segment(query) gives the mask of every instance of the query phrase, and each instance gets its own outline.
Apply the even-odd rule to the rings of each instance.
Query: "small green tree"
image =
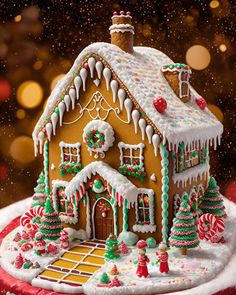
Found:
[[[109,237],[106,240],[106,251],[105,256],[104,254],[105,259],[110,260],[116,259],[120,257],[120,252],[118,243],[117,238],[114,234],[110,233]]]
[[[208,182],[208,187],[203,196],[202,201],[200,205],[200,208],[203,213],[209,213],[215,216],[220,217],[224,217],[226,216],[224,203],[222,196],[219,191],[219,187],[218,187],[215,179],[213,178],[215,177],[210,177],[209,184]]]
[[[175,218],[174,218],[169,240],[170,245],[180,249],[182,254],[186,255],[188,247],[189,248],[193,248],[198,246],[199,242],[196,225],[195,226],[195,221],[193,215],[190,211],[190,207],[188,204],[189,198],[187,193],[183,193],[182,200],[179,211],[177,213]]]
[[[106,284],[107,283],[110,281],[109,278],[108,274],[105,272],[103,272],[100,279],[100,283]]]
[[[35,192],[32,198],[32,207],[39,206],[45,206],[46,199],[45,186],[45,178],[44,173],[41,172],[39,176],[37,181],[37,185],[34,189],[34,193]]]
[[[42,218],[41,219],[41,223],[39,226],[39,232],[42,233],[44,241],[45,239],[50,240],[56,240],[60,238],[60,233],[63,228],[61,224],[61,221],[59,217],[58,212],[54,210],[53,206],[52,206],[50,198],[48,197],[46,201],[45,207]]]

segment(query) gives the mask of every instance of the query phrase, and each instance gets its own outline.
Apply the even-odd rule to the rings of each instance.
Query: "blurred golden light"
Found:
[[[215,0],[212,0],[209,5],[210,5],[210,7],[214,9],[215,8],[219,7],[220,3],[219,5],[219,1]]]
[[[35,70],[40,70],[42,68],[43,64],[44,63],[40,60],[39,60],[35,62],[33,66]]]
[[[211,104],[208,104],[207,106],[210,111],[216,116],[218,120],[222,122],[224,117],[223,113],[219,107],[215,105]]]
[[[26,114],[25,110],[22,109],[18,109],[16,113],[16,117],[19,119],[24,119],[26,115]]]
[[[53,79],[50,86],[51,90],[53,90],[53,89],[56,85],[58,81],[64,77],[66,75],[63,73],[61,74],[60,74],[53,78]]]
[[[22,164],[27,164],[33,161],[34,159],[34,151],[33,142],[31,138],[27,136],[19,136],[13,140],[10,146],[10,155],[11,155],[13,159]]]
[[[17,99],[20,104],[24,107],[27,108],[34,108],[38,106],[41,102],[43,97],[43,90],[40,84],[34,81],[30,81],[30,80],[22,83],[19,87],[17,91]]]
[[[48,97],[44,102],[43,106],[43,110],[44,110],[47,104],[48,100]]]
[[[219,47],[219,48],[221,52],[225,52],[227,49],[227,48],[225,44],[221,44]]]
[[[20,15],[18,15],[14,17],[14,21],[16,22],[20,22],[22,18],[22,16]]]
[[[194,45],[187,50],[186,55],[186,61],[189,66],[194,69],[198,70],[202,70],[206,68],[209,64],[211,59],[210,53],[209,53],[208,49],[201,45]]]

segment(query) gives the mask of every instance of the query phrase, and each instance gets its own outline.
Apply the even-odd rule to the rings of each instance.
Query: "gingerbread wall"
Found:
[[[55,166],[55,170],[49,170],[49,175],[50,185],[52,181],[57,179],[69,181],[74,177],[70,174],[61,177],[58,167],[61,159],[59,143],[63,141],[67,143],[72,143],[81,142],[81,148],[80,153],[82,166],[84,167],[91,162],[96,161],[93,156],[91,156],[82,138],[83,130],[87,123],[92,120],[86,111],[80,120],[76,121],[79,115],[78,106],[75,110],[71,110],[64,115],[63,121],[70,124],[65,124],[61,127],[57,127],[56,136],[52,137],[52,140],[49,145],[49,168],[53,163]],[[157,227],[157,232],[152,235],[159,240],[161,240],[161,173],[160,154],[158,151],[158,157],[155,157],[154,152],[153,145],[149,144],[147,137],[143,142],[145,144],[144,153],[144,164],[146,175],[144,182],[142,182],[138,179],[127,176],[129,180],[133,182],[137,187],[146,188],[150,188],[154,190],[156,203],[155,206],[155,220]],[[107,151],[104,159],[96,159],[107,163],[116,169],[118,169],[120,162],[120,152],[117,145],[119,141],[130,144],[137,144],[142,142],[140,129],[136,135],[134,132],[134,123],[127,124],[123,123],[115,116],[113,112],[110,112],[106,121],[112,126],[115,133],[115,141],[112,147]],[[83,106],[88,102],[95,92],[99,91],[113,108],[119,107],[119,102],[113,103],[111,90],[107,91],[105,81],[103,78],[98,88],[88,76],[86,84],[86,92],[80,91],[80,102]],[[130,217],[129,222],[129,230],[132,230],[132,226],[135,220],[134,209],[129,212]],[[119,231],[122,231],[122,209],[120,207],[118,220],[119,224]],[[121,112],[120,117],[125,120],[127,119],[126,109]],[[82,227],[84,228],[84,221],[81,220],[76,226],[78,229]],[[155,182],[151,181],[150,177],[153,173],[156,175],[157,181]],[[139,233],[140,237],[150,236],[150,233],[143,235]],[[74,121],[74,123],[69,123]]]

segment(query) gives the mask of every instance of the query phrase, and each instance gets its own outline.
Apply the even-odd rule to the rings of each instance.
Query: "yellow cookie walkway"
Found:
[[[57,283],[61,283],[68,284],[74,286],[81,286],[88,281],[95,271],[99,270],[105,262],[103,257],[105,252],[105,242],[100,240],[91,240],[87,241],[83,241],[77,246],[72,247],[71,249],[67,251],[59,258],[51,264],[47,266],[43,272],[38,275],[38,278],[46,280]]]

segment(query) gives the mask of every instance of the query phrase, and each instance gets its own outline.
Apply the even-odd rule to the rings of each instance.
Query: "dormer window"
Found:
[[[170,86],[178,97],[184,102],[188,102],[190,97],[189,80],[191,72],[191,71],[188,65],[177,63],[172,63],[174,64],[170,64],[162,66],[161,70],[163,74],[163,75],[168,82]]]

